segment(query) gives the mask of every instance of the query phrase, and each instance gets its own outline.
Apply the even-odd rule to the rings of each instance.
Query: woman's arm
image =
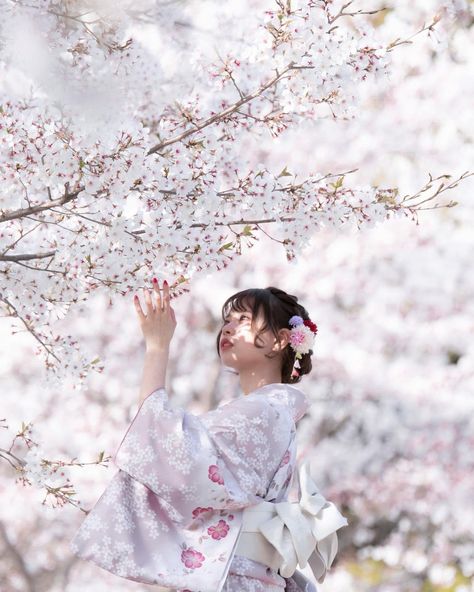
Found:
[[[139,406],[146,397],[154,391],[165,386],[167,365],[169,356],[169,348],[163,349],[162,350],[151,348],[147,348],[144,359],[143,372],[139,398]]]
[[[170,292],[166,280],[163,285],[163,296],[161,296],[158,281],[153,277],[153,292],[156,297],[156,306],[147,288],[144,289],[144,297],[148,314],[143,313],[138,296],[134,297],[135,305],[146,344],[146,350],[139,399],[140,405],[147,396],[157,389],[165,387],[166,372],[169,355],[169,347],[176,325],[176,320],[174,311],[170,305]]]

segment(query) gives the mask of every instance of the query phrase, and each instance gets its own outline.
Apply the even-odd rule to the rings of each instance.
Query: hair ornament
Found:
[[[291,376],[299,376],[299,371],[297,370],[300,366],[299,360],[301,359],[303,354],[309,353],[313,346],[315,336],[317,332],[317,325],[309,319],[304,320],[301,316],[295,315],[289,319],[289,324],[292,328],[290,332],[290,337],[289,344],[295,352],[295,360]]]

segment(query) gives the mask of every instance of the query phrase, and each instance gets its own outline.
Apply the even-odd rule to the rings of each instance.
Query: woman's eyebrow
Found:
[[[249,315],[253,314],[250,312],[252,311],[246,310],[242,311],[231,311],[230,315],[229,314],[225,315],[223,318],[224,321],[228,319],[229,316],[233,314],[234,314],[237,316],[244,314],[249,314]]]

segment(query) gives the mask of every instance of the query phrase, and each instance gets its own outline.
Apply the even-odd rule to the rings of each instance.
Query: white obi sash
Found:
[[[243,512],[243,520],[241,533],[235,553],[262,563],[278,571],[282,577],[291,577],[298,566],[303,569],[308,563],[318,583],[322,583],[333,561],[338,549],[337,529],[348,525],[347,519],[341,514],[333,503],[326,500],[319,491],[311,476],[309,462],[305,462],[299,472],[300,493],[300,502],[273,502],[263,501],[256,505],[245,508]]]

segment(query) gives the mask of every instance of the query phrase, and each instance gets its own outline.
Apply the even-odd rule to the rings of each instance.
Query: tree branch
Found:
[[[26,463],[26,462],[15,455],[9,450],[4,449],[0,447],[0,458],[4,458],[12,467],[16,469],[19,467],[23,467]],[[17,462],[18,466],[13,463]]]
[[[233,105],[224,110],[219,113],[217,113],[198,124],[195,123],[195,128],[189,129],[179,135],[162,142],[149,149],[146,155],[150,155],[161,150],[169,145],[182,140],[219,120],[224,118],[235,112],[243,105],[249,102],[258,96],[259,96],[266,90],[278,82],[289,71],[293,70],[294,62],[291,62],[282,72],[254,92],[247,95]]]
[[[338,13],[332,17],[328,17],[328,23],[331,24],[338,18],[342,16],[351,16],[368,15],[372,15],[383,11],[388,10],[388,7],[384,7],[377,9],[365,11],[361,9],[354,12],[344,12],[345,8],[349,7],[353,2],[355,0],[351,0],[343,5]]]
[[[29,571],[25,562],[22,556],[9,537],[4,523],[0,520],[0,535],[10,556],[17,567],[19,572],[23,578],[29,592],[36,592],[37,590],[34,577]]]
[[[25,260],[40,259],[48,257],[54,257],[56,250],[52,251],[49,251],[45,253],[31,254],[6,255],[0,255],[0,261],[9,261],[16,262]]]
[[[31,334],[42,346],[48,353],[56,359],[58,363],[62,363],[60,359],[37,334],[30,325],[21,315],[16,308],[6,297],[0,296],[0,301],[2,301],[12,308],[15,313],[15,316],[23,323],[26,328]]]
[[[407,39],[403,40],[397,39],[389,44],[386,49],[387,53],[391,51],[396,47],[403,44],[410,44],[412,43],[411,39],[417,35],[421,33],[426,30],[432,31],[435,24],[440,20],[440,16],[435,16],[431,24],[426,26],[424,25],[420,30],[416,32]]]
[[[84,187],[78,188],[75,192],[71,193],[68,192],[68,187],[66,186],[65,194],[60,198],[49,202],[45,204],[40,204],[26,208],[11,211],[0,215],[0,223],[15,219],[23,218],[29,215],[49,209],[55,206],[59,206],[74,200],[84,189]]]

